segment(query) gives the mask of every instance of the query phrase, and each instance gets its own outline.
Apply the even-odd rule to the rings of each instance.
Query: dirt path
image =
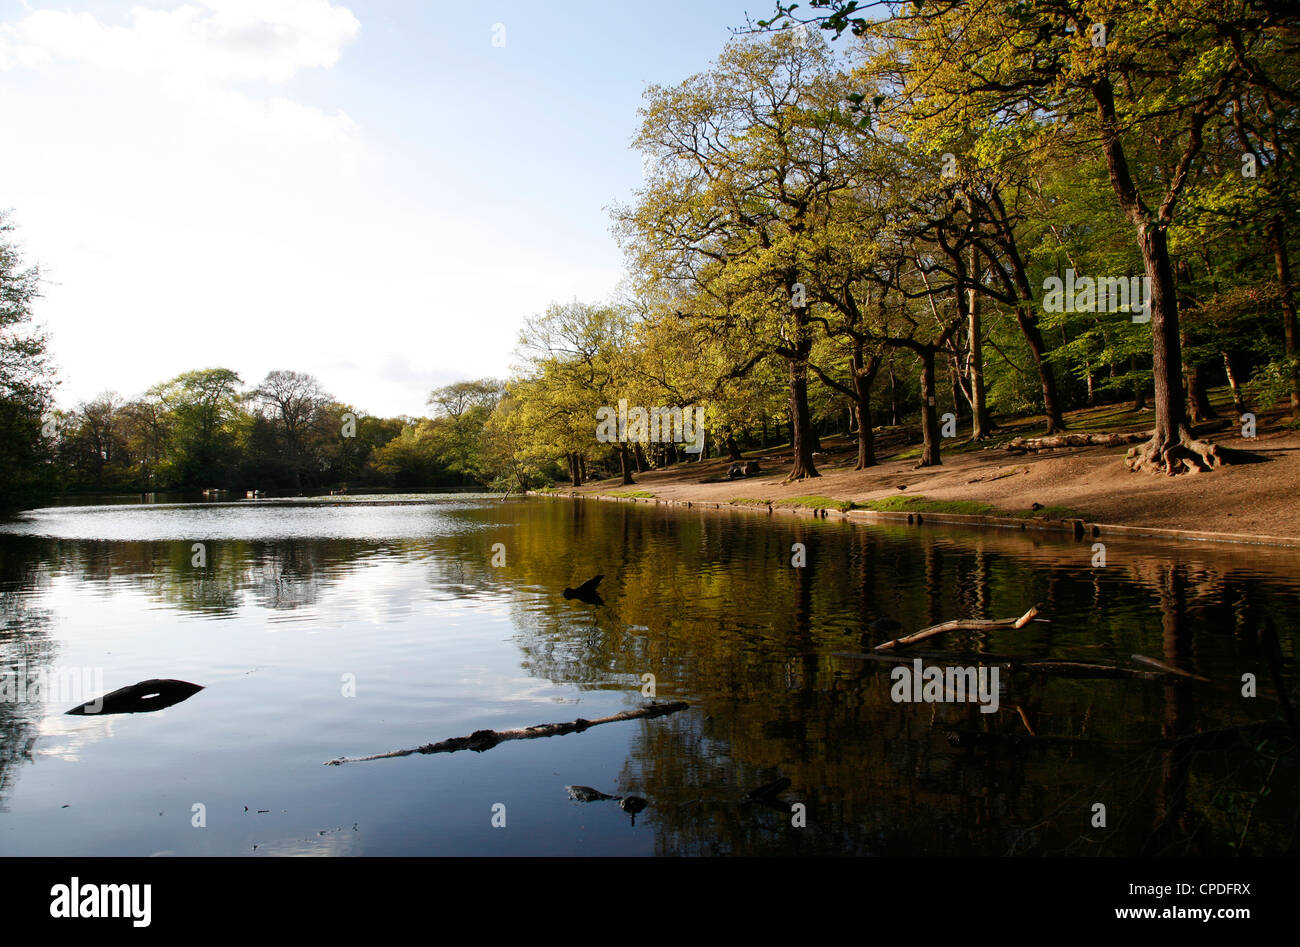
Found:
[[[1126,448],[1071,448],[1017,455],[1000,448],[945,452],[942,466],[915,470],[915,457],[884,457],[877,467],[855,472],[855,447],[827,440],[828,453],[818,457],[820,477],[791,484],[781,483],[790,468],[790,450],[746,453],[746,459],[758,458],[763,473],[737,481],[705,482],[725,477],[731,461],[719,458],[636,474],[636,486],[623,487],[617,478],[583,486],[576,492],[604,494],[643,490],[660,499],[724,504],[738,498],[779,501],[810,495],[855,502],[907,496],[933,501],[977,501],[995,506],[993,513],[1028,511],[1033,504],[1065,509],[1096,523],[1265,536],[1300,537],[1300,435],[1274,427],[1247,441],[1234,429],[1211,437],[1220,446],[1251,451],[1260,461],[1229,466],[1201,474],[1170,477],[1130,473],[1122,463]]]

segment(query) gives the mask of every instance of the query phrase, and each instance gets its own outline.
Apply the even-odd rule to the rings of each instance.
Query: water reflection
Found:
[[[1235,731],[1213,745],[1186,737],[1260,721],[1287,721],[1297,661],[1295,552],[1109,542],[1107,568],[1093,569],[1089,544],[1009,532],[975,533],[565,500],[499,502],[460,497],[444,502],[410,501],[66,508],[26,515],[0,536],[0,665],[33,669],[64,663],[105,667],[108,680],[145,680],[173,673],[206,683],[202,709],[183,702],[140,723],[87,720],[80,731],[51,725],[52,706],[0,701],[0,845],[16,851],[136,852],[106,829],[76,836],[52,808],[79,782],[128,783],[164,745],[176,771],[154,774],[161,811],[117,799],[119,821],[152,851],[398,854],[610,851],[673,854],[1282,854],[1296,847],[1297,754],[1282,730]],[[989,619],[1019,615],[1037,601],[1050,621],[991,632],[957,632],[926,643],[931,663],[1057,662],[1132,667],[1135,653],[1208,677],[1211,683],[1005,671],[996,714],[971,704],[895,703],[887,664],[860,656],[896,634],[957,617]],[[649,697],[690,702],[689,712],[500,748],[491,758],[378,760],[329,771],[325,759],[373,754],[469,733],[612,714]],[[231,815],[201,835],[179,823],[192,795]],[[485,802],[509,796],[515,831],[491,834]],[[586,806],[565,799],[571,785],[632,803]],[[239,811],[257,793],[285,801],[277,807]],[[603,574],[598,594],[580,596],[584,583]],[[792,825],[792,804],[806,806],[806,825]],[[805,547],[806,566],[792,566],[793,543]],[[1242,696],[1245,674],[1254,675],[1257,696]],[[194,566],[194,542],[205,544],[206,563]],[[1106,806],[1106,826],[1093,825],[1095,805]]]

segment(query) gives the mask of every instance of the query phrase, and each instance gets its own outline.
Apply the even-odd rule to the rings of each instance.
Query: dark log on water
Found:
[[[339,765],[345,763],[400,757],[417,754],[447,753],[467,749],[482,753],[503,742],[514,740],[548,737],[583,731],[597,725],[626,720],[657,717],[675,713],[688,708],[688,703],[678,701],[665,703],[651,702],[639,708],[592,720],[580,719],[571,722],[543,724],[521,729],[501,731],[479,730],[468,736],[456,737],[419,747],[354,758],[342,757],[327,761],[324,765]]]
[[[173,679],[151,679],[112,691],[100,697],[82,704],[67,711],[66,715],[111,715],[155,712],[178,704],[205,688],[200,685]]]
[[[781,777],[773,781],[750,791],[744,798],[744,802],[765,802],[773,800],[792,785],[792,781],[787,777]]]
[[[873,650],[878,651],[889,650],[953,630],[964,630],[985,631],[1006,628],[1020,628],[1032,621],[1039,613],[1040,604],[1034,606],[1020,618],[996,620],[958,619],[931,626],[909,635],[892,640],[876,646]]]

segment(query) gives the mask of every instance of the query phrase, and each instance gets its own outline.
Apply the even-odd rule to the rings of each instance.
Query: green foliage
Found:
[[[32,304],[39,294],[40,274],[37,268],[24,266],[8,214],[0,210],[0,508],[19,502],[23,497],[54,484],[50,468],[51,442],[43,433],[43,417],[52,406],[53,372],[47,352],[47,337],[32,322]]]

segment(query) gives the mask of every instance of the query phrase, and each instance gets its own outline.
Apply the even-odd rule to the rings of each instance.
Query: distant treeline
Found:
[[[51,410],[41,420],[20,478],[7,484],[10,495],[20,486],[27,495],[85,491],[100,492],[223,489],[235,491],[314,492],[343,487],[431,488],[482,485],[493,479],[482,457],[482,427],[499,397],[500,383],[490,379],[458,383],[435,390],[430,397],[431,417],[376,418],[331,396],[309,373],[274,371],[250,388],[230,369],[214,368],[183,373],[129,400],[110,391],[67,411]]]

